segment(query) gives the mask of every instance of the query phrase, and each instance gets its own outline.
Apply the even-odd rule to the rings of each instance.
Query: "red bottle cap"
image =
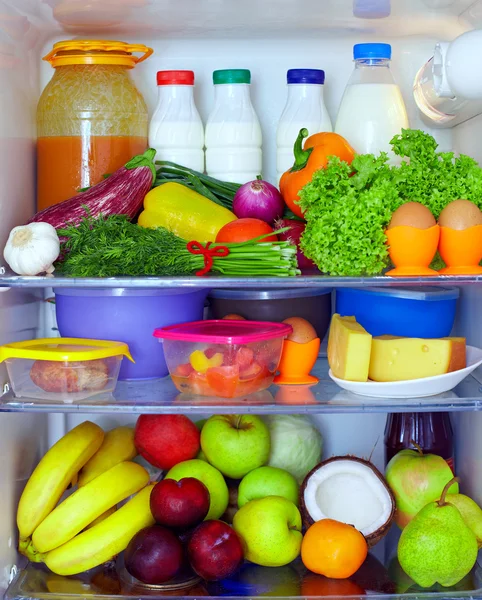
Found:
[[[194,72],[190,70],[166,70],[157,72],[157,85],[194,85]]]

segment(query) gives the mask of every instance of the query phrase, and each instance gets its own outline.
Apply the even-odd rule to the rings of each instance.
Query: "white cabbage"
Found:
[[[270,415],[263,417],[270,431],[271,437],[271,451],[268,465],[288,470],[300,484],[308,472],[320,462],[322,453],[322,435],[309,417],[301,415]]]

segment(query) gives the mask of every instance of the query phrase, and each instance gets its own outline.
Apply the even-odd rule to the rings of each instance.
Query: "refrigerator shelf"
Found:
[[[330,580],[308,571],[299,559],[283,567],[263,567],[246,562],[237,574],[229,579],[219,582],[209,583],[193,579],[190,587],[179,588],[173,585],[171,590],[142,585],[127,574],[123,565],[122,554],[117,562],[73,577],[64,577],[50,573],[45,566],[30,564],[18,573],[5,593],[4,600],[78,600],[85,598],[96,600],[167,598],[178,599],[206,597],[214,600],[270,597],[298,600],[313,598],[349,598],[363,600],[377,599],[396,600],[474,599],[482,598],[482,570],[477,563],[473,569],[460,583],[451,588],[444,588],[439,585],[429,589],[419,588],[401,569],[396,558],[396,542],[400,533],[393,528],[388,537],[393,537],[392,541],[382,541],[369,555],[361,569],[348,580]]]
[[[482,275],[468,276],[405,277],[401,278],[395,278],[383,276],[365,277],[333,277],[316,274],[307,274],[296,277],[232,277],[210,276],[199,277],[195,276],[185,277],[140,277],[136,278],[128,277],[102,278],[72,278],[57,276],[20,276],[8,272],[0,275],[0,288],[8,287],[23,288],[79,287],[102,288],[165,288],[180,287],[203,288],[225,288],[260,289],[265,288],[346,287],[418,285],[457,285],[482,284]]]
[[[76,403],[67,403],[19,398],[15,398],[11,391],[7,391],[0,399],[0,412],[9,412],[114,413],[134,414],[147,413],[217,414],[240,413],[266,414],[285,413],[371,413],[404,412],[467,411],[482,411],[482,382],[480,369],[468,377],[450,392],[431,397],[406,399],[373,398],[360,396],[342,390],[328,376],[328,363],[326,357],[320,356],[312,373],[319,378],[319,383],[313,386],[272,386],[267,390],[236,399],[195,396],[179,393],[169,377],[145,381],[119,381],[113,395],[98,396]]]

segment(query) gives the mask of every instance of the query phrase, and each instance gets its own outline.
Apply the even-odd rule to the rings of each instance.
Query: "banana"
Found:
[[[95,478],[120,462],[131,460],[138,454],[134,442],[134,429],[130,427],[119,427],[106,432],[102,445],[92,458],[88,461],[79,473],[78,482],[78,487],[82,487]]]
[[[75,475],[95,453],[100,447],[104,438],[104,432],[99,426],[89,421],[85,421],[73,429],[58,441],[43,457],[33,472],[24,489],[19,502],[17,513],[17,524],[20,536],[19,543],[19,551],[23,554],[30,542],[29,538],[33,532],[56,505]]]
[[[93,521],[93,522],[86,526],[84,530],[85,530],[89,529],[93,527],[104,520],[111,515],[117,510],[117,506],[114,506],[109,509],[103,513]]]
[[[39,553],[46,553],[69,541],[108,509],[145,487],[149,481],[149,475],[143,467],[133,462],[126,461],[119,463],[84,486],[77,490],[54,509],[42,522],[32,534],[32,544]]]
[[[155,524],[151,513],[149,502],[151,491],[154,485],[148,485],[112,515],[94,527],[83,532],[61,546],[49,552],[44,558],[46,566],[54,573],[65,576],[77,574],[95,567],[111,559],[125,549],[132,538],[137,532],[146,527]]]

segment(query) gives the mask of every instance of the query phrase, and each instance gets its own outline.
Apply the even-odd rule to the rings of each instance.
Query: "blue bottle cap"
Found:
[[[361,44],[356,44],[354,47],[354,59],[391,59],[391,45],[383,43],[363,43]]]
[[[317,84],[321,85],[324,84],[325,76],[325,71],[318,69],[291,69],[287,71],[287,84]]]

